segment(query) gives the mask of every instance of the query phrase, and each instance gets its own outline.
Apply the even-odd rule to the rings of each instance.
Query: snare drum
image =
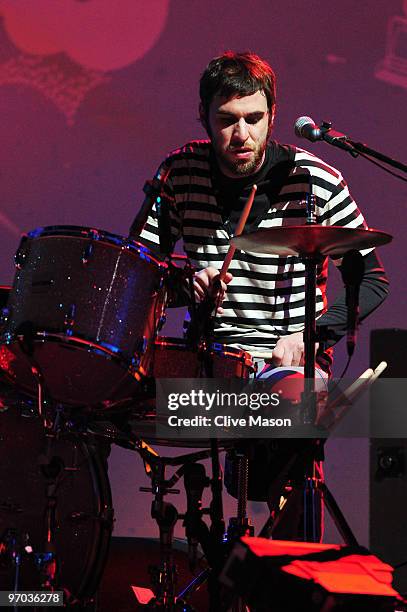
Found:
[[[203,350],[191,350],[183,339],[167,337],[156,337],[154,353],[153,377],[158,378],[194,378],[205,377],[205,368],[203,363],[204,355]],[[211,348],[210,357],[212,364],[214,378],[239,378],[248,379],[255,370],[252,357],[246,351],[217,343],[213,343]]]
[[[164,315],[165,299],[165,276],[167,265],[158,261],[146,247],[128,239],[95,229],[71,226],[53,226],[37,229],[23,238],[16,255],[17,270],[7,306],[3,311],[3,351],[8,352],[8,374],[18,386],[31,393],[36,393],[37,383],[32,374],[33,367],[39,371],[45,382],[45,387],[52,399],[72,405],[92,405],[105,401],[116,401],[137,393],[139,382],[151,369],[156,334]]]

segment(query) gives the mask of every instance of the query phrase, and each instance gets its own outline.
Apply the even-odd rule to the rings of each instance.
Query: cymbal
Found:
[[[315,225],[302,225],[275,227],[262,229],[236,236],[231,239],[232,244],[238,249],[250,252],[283,256],[307,256],[328,255],[339,256],[353,249],[360,250],[383,245],[388,243],[393,239],[390,234],[375,229],[349,228],[334,226]]]

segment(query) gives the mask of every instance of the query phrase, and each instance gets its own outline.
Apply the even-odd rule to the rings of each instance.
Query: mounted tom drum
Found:
[[[166,263],[159,262],[146,247],[134,241],[102,231],[83,227],[67,226],[53,226],[37,229],[23,237],[16,255],[17,270],[7,305],[3,310],[2,339],[0,362],[4,373],[18,386],[31,393],[36,393],[38,374],[43,379],[46,390],[53,400],[74,405],[92,405],[119,400],[138,393],[140,380],[151,371],[155,337],[164,315]]]

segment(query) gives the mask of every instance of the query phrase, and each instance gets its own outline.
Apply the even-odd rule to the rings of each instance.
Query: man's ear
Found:
[[[199,106],[199,118],[202,125],[210,137],[210,130],[205,111],[202,103],[200,103]]]
[[[268,132],[268,136],[270,136],[274,126],[275,110],[275,105],[273,105],[273,106],[270,113],[269,113]]]

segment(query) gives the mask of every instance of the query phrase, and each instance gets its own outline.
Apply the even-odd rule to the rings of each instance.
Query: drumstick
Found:
[[[323,425],[326,429],[331,429],[333,425],[338,423],[348,411],[355,400],[369,387],[374,383],[387,367],[387,363],[383,360],[375,369],[369,368],[344,391],[340,398],[338,398],[331,403],[327,405],[325,410],[319,420],[319,424]],[[328,417],[332,417],[330,421],[328,421]]]
[[[242,233],[251,210],[257,188],[257,185],[253,185],[252,189],[242,212],[235,231],[235,237]],[[219,281],[224,281],[226,274],[234,255],[236,248],[234,245],[230,245],[221,269],[219,277]]]
[[[352,398],[357,391],[361,391],[373,374],[373,369],[368,368],[345,390],[337,398],[332,401],[328,401],[319,414],[317,420],[317,425],[324,427],[326,429],[331,429],[333,424],[336,424],[343,415],[344,410],[350,407]]]
[[[374,369],[369,368],[349,387],[345,390],[343,394],[345,399],[346,399],[350,402],[357,398],[364,389],[365,385],[367,387],[373,384],[377,379],[383,372],[387,368],[387,364],[384,360]]]
[[[387,367],[387,362],[383,361],[379,363],[379,364],[374,371],[373,375],[372,376],[369,380],[369,385],[373,383],[383,372]]]
[[[369,368],[358,377],[343,393],[343,399],[348,400],[350,403],[354,397],[358,395],[365,385],[369,383],[374,373],[373,368]]]

